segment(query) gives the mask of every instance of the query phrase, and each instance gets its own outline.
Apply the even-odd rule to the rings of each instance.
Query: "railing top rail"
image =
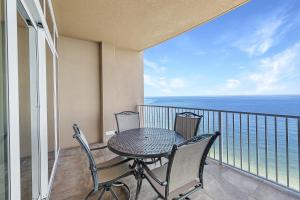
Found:
[[[265,116],[270,117],[274,117],[291,118],[300,119],[300,116],[292,115],[275,114],[269,113],[251,112],[240,111],[226,110],[213,109],[201,108],[182,107],[174,106],[155,105],[154,105],[138,105],[136,106],[153,107],[157,107],[170,108],[181,109],[196,110],[207,111],[218,112],[233,113],[240,114],[257,115]]]

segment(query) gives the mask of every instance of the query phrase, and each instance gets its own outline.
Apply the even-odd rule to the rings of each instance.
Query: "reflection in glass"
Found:
[[[18,55],[19,93],[19,106],[20,140],[20,154],[21,184],[21,199],[32,199],[32,165],[31,142],[31,119],[30,96],[30,82],[29,45],[29,30],[23,18],[18,14]]]
[[[54,24],[53,26],[53,21],[51,15],[50,8],[47,0],[45,3],[46,9],[45,13],[46,17],[46,20],[50,34],[53,40],[54,40],[53,34],[54,36],[53,28]]]
[[[7,141],[8,141],[6,125],[6,94],[5,87],[6,89],[5,72],[5,27],[4,8],[4,4],[3,0],[0,0],[0,18],[1,22],[0,27],[0,199],[8,199],[8,193],[7,160]]]
[[[49,46],[47,44],[46,46],[46,58],[47,78],[47,113],[48,141],[48,175],[49,179],[50,179],[53,166],[55,159],[55,138],[54,109],[54,88],[53,59],[53,55],[51,50]]]

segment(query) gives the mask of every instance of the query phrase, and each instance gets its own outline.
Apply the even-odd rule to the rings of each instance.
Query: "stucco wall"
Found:
[[[99,43],[84,41],[61,36],[58,43],[59,63],[59,108],[60,118],[59,122],[60,142],[60,148],[70,148],[78,145],[72,137],[73,133],[72,126],[73,123],[78,123],[82,129],[90,143],[100,142],[102,138],[102,133],[100,125],[100,76]]]
[[[116,124],[114,116],[114,113],[126,110],[136,110],[136,105],[144,103],[144,93],[143,70],[143,53],[139,52],[121,49],[117,48],[110,44],[102,42],[102,77],[103,119],[103,128],[104,132],[114,130],[116,130]]]
[[[135,110],[137,104],[142,104],[144,99],[143,68],[143,53],[139,52],[121,49],[107,43],[100,43],[80,40],[61,36],[58,43],[59,63],[59,109],[60,117],[59,121],[60,143],[60,148],[70,148],[78,145],[72,138],[73,131],[72,126],[73,123],[78,123],[84,132],[89,143],[101,142],[106,131],[116,130],[116,125],[114,113],[126,110]]]

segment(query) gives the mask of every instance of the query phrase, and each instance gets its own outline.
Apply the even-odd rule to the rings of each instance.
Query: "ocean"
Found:
[[[300,95],[274,95],[270,96],[226,96],[204,97],[195,96],[185,97],[145,97],[144,102],[145,105],[154,105],[204,109],[213,110],[235,111],[235,114],[229,113],[222,113],[222,126],[221,130],[222,136],[222,144],[223,148],[222,152],[223,162],[238,168],[289,188],[296,191],[300,191],[299,170],[300,166],[299,135],[298,125],[300,117]],[[203,119],[199,127],[198,134],[209,132],[216,128],[217,122],[209,122],[213,119],[217,121],[217,113],[197,110],[172,109],[171,114],[167,117],[174,118],[176,112],[189,111],[204,115]],[[157,126],[157,121],[160,126],[165,126],[167,123],[174,124],[174,119],[166,121],[166,110],[157,108],[153,108],[159,111],[160,115],[151,116],[152,111],[148,109],[143,110],[145,116],[147,111],[149,115],[143,118],[148,122],[148,126]],[[250,115],[248,119],[246,114],[239,115],[239,112],[247,112],[272,114],[293,116],[293,118],[275,117],[266,117],[259,115]],[[219,156],[219,141],[216,141],[213,149],[210,153],[210,157],[217,159]],[[247,125],[249,119],[249,128]],[[157,118],[156,122],[153,118]]]
[[[273,114],[278,114],[293,115],[300,116],[300,95],[274,95],[270,96],[228,96],[206,97],[195,96],[185,97],[145,97],[144,102],[145,105],[158,105],[173,106],[186,107],[206,109],[212,109],[233,111],[254,112]]]

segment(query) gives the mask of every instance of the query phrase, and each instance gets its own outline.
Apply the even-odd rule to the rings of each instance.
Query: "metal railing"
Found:
[[[221,131],[221,136],[215,143],[209,154],[210,158],[217,160],[222,164],[226,164],[243,171],[259,177],[296,192],[300,192],[300,116],[282,115],[247,112],[190,108],[167,106],[145,105],[138,105],[137,108],[141,117],[141,127],[152,127],[159,128],[174,129],[175,115],[180,112],[192,112],[203,116],[199,127],[198,134],[210,133],[217,131]]]

